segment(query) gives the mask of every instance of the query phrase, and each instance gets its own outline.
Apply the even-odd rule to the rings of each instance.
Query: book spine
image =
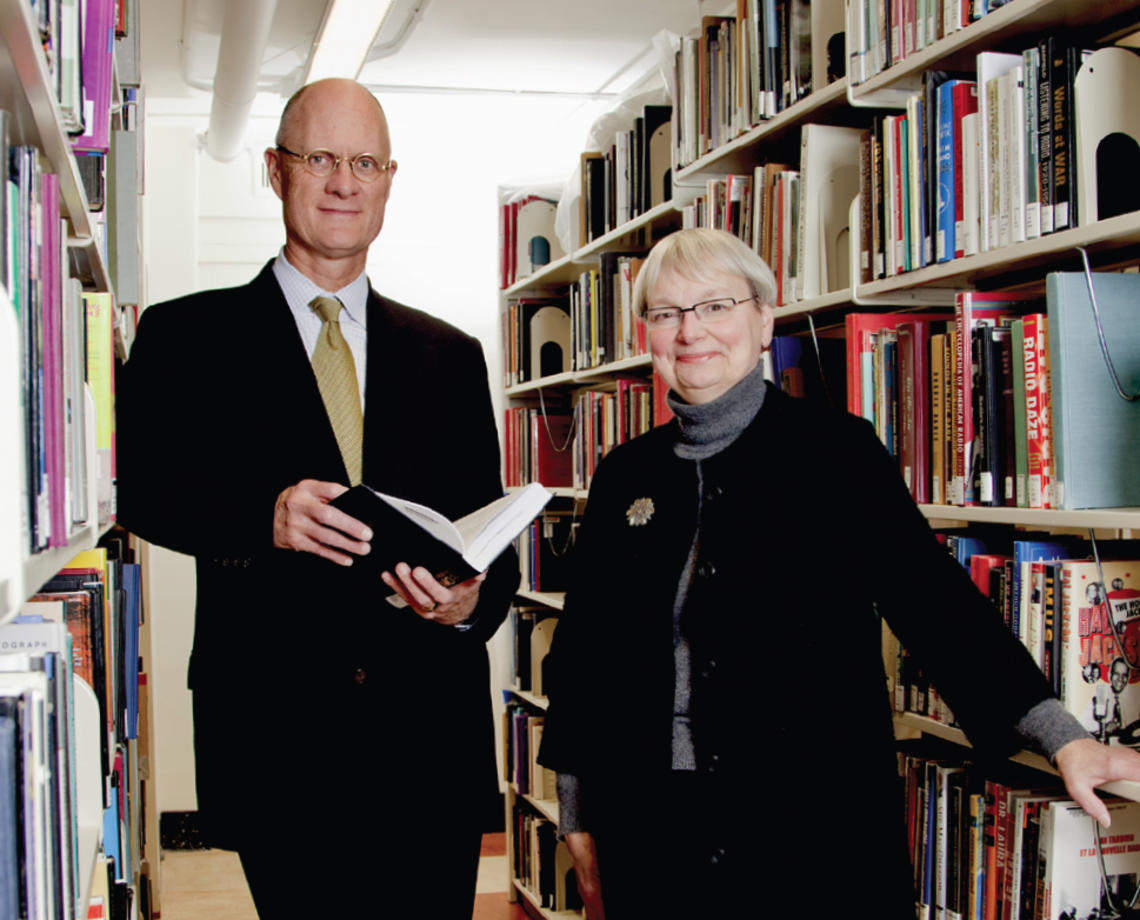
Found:
[[[938,333],[931,336],[930,363],[931,422],[930,433],[931,460],[930,465],[930,501],[935,504],[945,504],[945,480],[943,471],[945,460],[944,442],[945,436],[945,379],[943,371],[944,354],[947,338],[945,334]]]
[[[955,86],[952,96],[952,132],[951,142],[953,150],[953,197],[954,209],[953,218],[955,231],[953,253],[955,257],[961,257],[966,254],[966,200],[972,192],[973,186],[967,185],[966,179],[965,160],[966,152],[962,127],[964,119],[969,115],[977,111],[977,89],[974,81],[959,81]]]
[[[869,283],[873,278],[872,268],[873,236],[874,231],[872,177],[873,162],[872,145],[872,131],[863,131],[860,136],[860,176],[859,191],[860,201],[859,256],[858,277],[861,284]]]
[[[1024,93],[1023,97],[1025,160],[1025,239],[1035,239],[1041,235],[1041,200],[1039,157],[1039,130],[1038,81],[1039,75],[1038,50],[1036,46],[1023,51],[1023,69]]]
[[[1052,100],[1052,140],[1051,153],[1052,173],[1053,231],[1065,230],[1072,225],[1070,207],[1069,163],[1072,152],[1069,145],[1069,120],[1070,116],[1068,62],[1067,50],[1057,38],[1049,37],[1050,64],[1050,89]]]
[[[1044,314],[1034,313],[1023,317],[1022,347],[1025,373],[1027,457],[1027,495],[1028,507],[1041,509],[1049,507],[1047,500],[1049,489],[1047,440],[1048,436],[1044,342]]]
[[[1040,189],[1040,226],[1042,235],[1053,232],[1053,185],[1052,162],[1052,104],[1050,51],[1048,38],[1038,41],[1036,58],[1037,76],[1037,92],[1036,96],[1038,177]]]
[[[963,184],[963,224],[964,230],[963,255],[977,254],[980,250],[980,226],[979,219],[980,203],[979,148],[978,144],[979,116],[976,110],[976,85],[975,88],[975,111],[963,117],[960,123],[961,133],[961,149]]]
[[[947,261],[953,257],[956,249],[955,236],[955,176],[956,172],[954,151],[953,94],[954,81],[947,81],[939,86],[937,119],[938,127],[938,196],[937,205],[938,225],[936,247],[936,257],[939,262]]]
[[[883,278],[886,274],[886,261],[884,209],[885,205],[884,174],[885,167],[884,152],[884,141],[886,129],[886,119],[876,115],[872,132],[872,200],[871,204],[872,226],[872,271],[874,279]]]

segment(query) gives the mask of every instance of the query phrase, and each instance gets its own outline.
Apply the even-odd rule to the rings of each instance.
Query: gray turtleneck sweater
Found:
[[[685,567],[680,576],[673,606],[673,622],[675,677],[672,758],[673,770],[696,770],[696,762],[689,716],[691,685],[690,649],[680,625],[700,543],[702,515],[702,461],[719,453],[732,444],[753,421],[762,406],[767,385],[760,365],[719,398],[700,405],[687,404],[670,390],[666,401],[678,420],[678,438],[673,448],[677,456],[694,462],[698,485],[697,525]],[[1017,731],[1027,744],[1052,760],[1057,751],[1069,741],[1089,737],[1088,731],[1054,699],[1048,699],[1033,707],[1018,723]],[[581,826],[578,777],[559,773],[557,785],[560,810],[559,833],[563,834],[589,829]]]

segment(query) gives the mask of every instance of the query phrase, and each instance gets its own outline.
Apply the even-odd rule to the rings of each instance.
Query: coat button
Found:
[[[724,491],[722,487],[718,485],[714,485],[706,491],[706,500],[711,502],[723,497]]]
[[[719,768],[720,759],[719,755],[713,754],[708,760],[706,766],[706,772],[711,773],[715,773]]]
[[[726,851],[722,848],[718,848],[709,856],[709,863],[712,865],[718,865],[726,854]]]
[[[365,683],[367,679],[367,673],[365,669],[361,668],[357,668],[353,675],[353,679],[359,686]]]
[[[697,571],[699,576],[706,579],[712,578],[716,573],[716,568],[714,564],[706,561],[700,564]]]

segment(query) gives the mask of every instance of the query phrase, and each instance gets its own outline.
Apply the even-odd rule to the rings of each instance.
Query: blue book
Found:
[[[943,262],[954,258],[956,246],[955,227],[955,162],[953,90],[963,80],[951,79],[938,86],[936,121],[937,127],[937,163],[938,189],[935,252],[936,261]]]
[[[1100,346],[1085,274],[1081,273],[1052,273],[1047,276],[1046,290],[1055,468],[1055,508],[1071,509],[1131,506],[1140,505],[1140,401],[1126,401],[1116,391]],[[1096,300],[1107,347],[1123,390],[1131,395],[1140,391],[1140,274],[1093,273]]]
[[[947,548],[958,563],[968,570],[970,566],[970,559],[975,554],[985,553],[989,551],[986,541],[975,536],[960,534],[949,534],[947,538]]]
[[[20,832],[20,801],[17,794],[20,750],[18,726],[17,701],[12,698],[0,698],[0,920],[16,920],[21,916],[19,892],[21,887],[18,836]]]
[[[122,564],[122,584],[124,600],[124,648],[122,666],[124,675],[125,738],[136,739],[138,735],[139,644],[139,637],[141,614],[141,566],[137,564]]]
[[[1022,635],[1021,616],[1027,605],[1027,594],[1030,575],[1028,570],[1029,562],[1071,558],[1075,551],[1071,543],[1063,541],[1026,539],[1013,541],[1013,578],[1010,629],[1015,636]]]

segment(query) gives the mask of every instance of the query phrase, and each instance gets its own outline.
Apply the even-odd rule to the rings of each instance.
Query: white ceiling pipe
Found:
[[[207,151],[217,160],[225,162],[233,159],[241,150],[249,114],[257,92],[261,66],[278,0],[230,0],[226,5],[216,72],[213,84],[213,96],[206,140]]]

